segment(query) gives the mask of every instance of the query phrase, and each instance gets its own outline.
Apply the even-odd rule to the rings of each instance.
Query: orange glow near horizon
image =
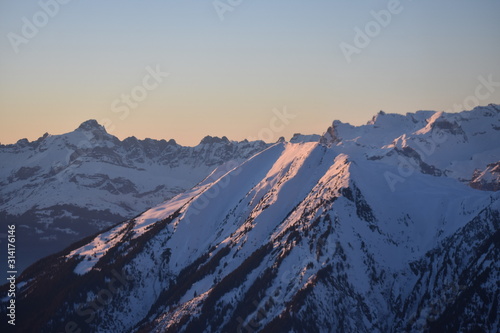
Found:
[[[226,136],[233,141],[258,137],[272,122],[274,109],[286,108],[295,118],[273,134],[271,142],[282,136],[288,139],[295,133],[322,134],[334,119],[360,126],[380,110],[391,113],[407,113],[423,109],[456,111],[454,105],[462,105],[464,110],[474,106],[463,102],[474,95],[480,77],[492,76],[494,82],[500,82],[500,43],[500,22],[497,18],[500,2],[476,3],[446,0],[438,3],[422,2],[401,2],[401,11],[393,16],[389,25],[370,38],[369,45],[360,47],[349,62],[339,46],[343,43],[356,44],[356,27],[362,28],[374,19],[370,11],[380,11],[387,7],[387,0],[366,3],[328,2],[312,5],[307,1],[249,2],[236,8],[221,21],[211,3],[188,1],[180,3],[153,2],[127,3],[112,0],[105,3],[72,2],[60,7],[58,13],[32,37],[14,48],[9,38],[0,39],[0,140],[2,144],[14,143],[21,138],[36,139],[45,133],[60,134],[72,131],[84,121],[94,119],[107,126],[110,133],[121,139],[131,136],[141,138],[174,139],[181,145],[196,145],[205,135]],[[6,37],[23,33],[23,17],[30,18],[41,9],[37,3],[12,2],[0,4],[0,29]],[[500,88],[493,86],[487,97],[470,101],[482,105],[500,102]]]

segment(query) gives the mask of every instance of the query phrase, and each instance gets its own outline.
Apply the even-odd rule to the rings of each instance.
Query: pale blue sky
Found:
[[[362,29],[374,19],[370,11],[386,10],[390,1],[353,1],[243,0],[220,19],[212,1],[168,1],[164,0],[124,1],[73,0],[59,6],[59,11],[15,52],[10,32],[22,37],[23,17],[30,21],[41,11],[40,3],[50,3],[56,0],[28,1],[0,1],[0,143],[12,143],[23,137],[35,139],[46,131],[54,135],[70,131],[89,118],[108,122],[111,133],[121,138],[129,136],[175,139],[181,144],[194,145],[205,135],[225,135],[232,139],[257,138],[274,116],[273,109],[285,109],[296,117],[274,134],[273,140],[282,135],[289,138],[294,132],[321,134],[334,119],[355,124],[365,123],[378,111],[405,113],[421,109],[446,110],[474,95],[480,76],[500,83],[500,1],[430,0],[400,1],[400,13],[392,14],[391,22],[370,39],[370,44],[347,61],[340,47],[342,42],[354,45],[355,27]],[[129,112],[113,112],[112,103],[142,84],[148,66],[170,74]],[[475,99],[481,104],[500,103],[500,87],[496,87],[487,98]]]

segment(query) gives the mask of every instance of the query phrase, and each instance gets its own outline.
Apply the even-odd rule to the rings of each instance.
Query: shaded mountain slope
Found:
[[[34,265],[20,277],[18,301],[19,323],[28,330],[47,332],[62,331],[67,327],[93,332],[399,332],[494,332],[499,330],[499,262],[500,192],[475,189],[469,185],[476,169],[484,169],[500,159],[499,147],[500,133],[492,124],[500,123],[500,107],[492,105],[456,114],[423,111],[404,116],[380,113],[368,124],[360,127],[334,122],[319,142],[277,143],[216,178],[209,179],[164,203]]]

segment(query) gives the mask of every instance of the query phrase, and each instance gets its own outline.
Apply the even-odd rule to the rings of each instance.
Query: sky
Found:
[[[95,119],[121,140],[132,135],[138,138],[173,139],[183,145],[196,145],[205,135],[226,136],[231,140],[256,139],[275,142],[281,135],[288,139],[295,133],[322,134],[335,119],[361,126],[380,110],[403,114],[420,110],[457,111],[500,101],[500,1],[488,0],[397,1],[257,0],[174,1],[162,0],[125,1],[121,0],[60,0],[14,1],[0,0],[0,140],[2,144],[14,143],[21,138],[36,139],[45,133],[60,134],[72,131],[85,120]]]

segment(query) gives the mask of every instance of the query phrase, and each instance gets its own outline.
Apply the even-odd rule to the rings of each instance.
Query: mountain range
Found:
[[[130,137],[122,141],[110,134],[94,120],[88,120],[80,125],[75,131],[60,135],[45,134],[33,143],[23,139],[12,145],[0,145],[0,223],[16,223],[20,231],[18,239],[19,245],[18,266],[21,270],[43,257],[61,250],[72,243],[134,216],[192,187],[210,175],[215,178],[221,171],[238,164],[269,146],[262,141],[246,142],[237,142],[222,138],[207,136],[195,147],[184,147],[171,140],[138,139]]]
[[[323,135],[312,140],[280,141],[273,144],[243,142],[250,157],[220,168],[212,177],[204,177],[184,191],[166,193],[172,198],[31,265],[18,279],[16,300],[19,328],[26,332],[260,332],[498,332],[500,328],[500,105],[490,105],[458,113],[420,111],[403,115],[380,112],[364,126],[354,126],[335,120]],[[100,151],[112,143],[111,138],[92,154],[99,168],[119,163]],[[7,288],[5,284],[0,290],[3,318],[7,313]],[[123,178],[120,184],[134,177],[122,172],[110,178]],[[91,201],[88,207],[104,209],[102,203]],[[47,141],[46,151],[55,145]],[[76,159],[84,159],[87,154],[80,154]]]

